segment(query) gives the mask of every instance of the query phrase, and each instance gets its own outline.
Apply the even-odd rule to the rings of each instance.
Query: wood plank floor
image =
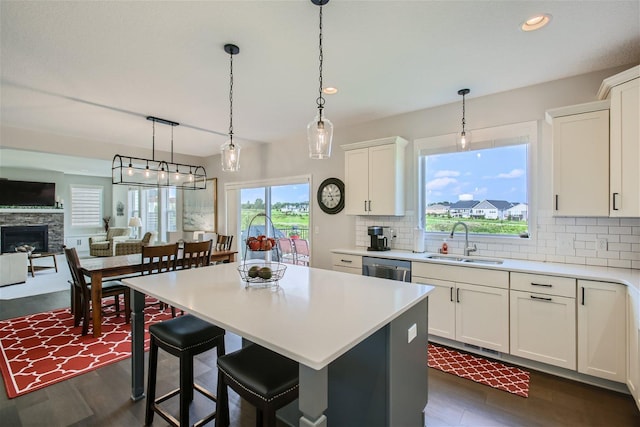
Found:
[[[537,372],[531,371],[530,397],[523,398],[435,370],[429,369],[429,401],[426,412],[426,425],[431,426],[569,426],[640,427],[640,413],[630,396]],[[134,402],[130,401],[130,359],[117,363],[14,399],[7,399],[4,385],[0,386],[0,425],[8,427],[31,426],[135,426],[144,424],[144,401]],[[68,306],[68,292],[60,292],[15,300],[0,300],[0,318],[3,319]],[[255,412],[252,406],[243,401],[235,393],[230,392],[231,427],[251,427],[255,425]],[[176,387],[178,379],[178,364],[175,358],[160,352],[158,379],[158,394]],[[214,351],[197,357],[195,368],[196,381],[215,392],[217,378]],[[193,418],[204,415],[212,409],[208,401],[197,394],[191,409]],[[229,334],[226,341],[228,352],[240,346],[239,338]],[[156,415],[153,426],[166,426],[165,422]]]

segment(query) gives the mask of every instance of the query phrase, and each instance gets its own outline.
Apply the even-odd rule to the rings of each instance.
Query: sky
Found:
[[[504,147],[465,152],[460,152],[429,156],[427,160],[426,182],[427,198],[427,204],[446,201],[453,203],[462,200],[505,200],[511,202],[527,202],[527,178],[526,174],[527,160],[527,145],[516,145]]]

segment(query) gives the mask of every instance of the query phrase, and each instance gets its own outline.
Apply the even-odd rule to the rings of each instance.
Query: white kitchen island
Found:
[[[300,382],[298,424],[305,427],[328,426],[354,425],[417,426],[424,425],[423,412],[427,399],[427,297],[432,287],[300,266],[289,265],[277,288],[246,287],[237,272],[238,262],[201,268],[127,279],[123,280],[132,290],[132,399],[137,400],[144,398],[144,327],[143,320],[144,294],[152,296],[236,334],[299,362]],[[284,417],[291,422],[290,415]]]

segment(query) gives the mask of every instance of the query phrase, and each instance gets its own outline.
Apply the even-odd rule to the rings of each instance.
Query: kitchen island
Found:
[[[299,411],[292,420],[289,410],[284,416],[292,425],[309,426],[326,426],[329,418],[332,426],[364,425],[405,426],[424,425],[423,412],[427,399],[427,299],[432,287],[300,266],[289,265],[278,286],[269,288],[247,287],[238,274],[238,262],[195,269],[185,270],[123,280],[133,290],[132,309],[132,400],[144,398],[144,329],[143,318],[144,294],[152,296],[298,362],[300,379]]]

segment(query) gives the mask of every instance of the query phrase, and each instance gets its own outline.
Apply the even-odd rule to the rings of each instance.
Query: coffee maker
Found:
[[[370,237],[370,247],[367,248],[368,251],[385,251],[390,250],[387,237],[385,238],[384,227],[380,226],[368,226],[368,234]]]

